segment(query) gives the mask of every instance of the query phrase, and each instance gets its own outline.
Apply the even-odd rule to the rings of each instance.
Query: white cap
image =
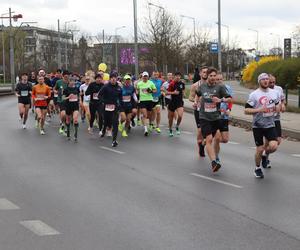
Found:
[[[142,77],[146,76],[149,77],[149,73],[145,71],[142,73]]]

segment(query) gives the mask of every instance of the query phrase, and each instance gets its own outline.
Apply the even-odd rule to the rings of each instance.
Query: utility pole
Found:
[[[135,41],[134,47],[135,63],[135,76],[138,77],[139,71],[139,66],[138,49],[138,43],[137,26],[137,5],[136,0],[133,0],[134,14],[134,43]]]
[[[105,62],[105,50],[104,46],[105,42],[105,37],[104,28],[102,31],[103,44],[102,47],[102,61]]]
[[[222,56],[221,45],[222,47],[221,40],[221,0],[218,0],[218,68],[221,73],[222,71]]]
[[[16,90],[15,89],[15,73],[14,56],[14,44],[13,40],[12,23],[12,15],[11,8],[9,8],[9,23],[10,27],[9,32],[10,52],[10,72],[12,87],[12,91]]]
[[[57,46],[58,50],[57,48],[58,52],[57,58],[58,60],[58,68],[62,69],[61,68],[61,50],[60,35],[60,21],[58,18],[58,48]]]

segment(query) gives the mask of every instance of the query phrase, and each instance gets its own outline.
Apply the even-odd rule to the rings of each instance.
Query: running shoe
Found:
[[[203,147],[202,143],[198,143],[199,153],[200,157],[205,157],[205,153],[204,146]]]
[[[122,137],[128,137],[128,135],[125,129],[122,131]]]
[[[161,129],[158,127],[156,129],[155,127],[155,131],[158,133],[161,133]]]
[[[213,162],[212,160],[211,167],[212,165],[212,170],[213,172],[217,172],[221,167],[221,164],[217,162],[214,160]]]
[[[120,123],[119,122],[118,128],[119,132],[122,132],[123,130],[124,129],[122,124]]]
[[[149,132],[153,132],[152,131],[154,127],[151,123],[148,128]]]
[[[262,155],[261,162],[261,164],[263,168],[267,168],[268,163],[267,156],[266,155]]]
[[[112,130],[108,130],[107,133],[107,137],[112,137]]]
[[[90,128],[89,126],[88,133],[92,135],[93,135],[93,128]]]
[[[134,119],[132,119],[131,124],[132,127],[135,127],[136,125]]]
[[[263,172],[261,168],[256,168],[254,172],[254,176],[257,178],[264,178],[264,176]]]
[[[270,160],[267,160],[267,168],[271,168],[271,164]]]
[[[180,135],[181,133],[180,129],[177,127],[176,128],[176,135]]]
[[[117,147],[118,146],[118,142],[117,141],[113,141],[112,143],[112,147]]]
[[[41,128],[40,133],[41,135],[45,135],[45,131],[42,129]]]
[[[170,130],[169,133],[169,137],[173,137],[174,135],[172,130]]]
[[[61,126],[59,129],[59,134],[64,134],[64,130]]]
[[[22,128],[25,129],[26,129],[26,124],[22,124]]]
[[[141,126],[142,124],[140,120],[138,118],[137,122],[137,126]]]
[[[145,128],[144,132],[144,136],[148,136],[149,134],[148,130]]]

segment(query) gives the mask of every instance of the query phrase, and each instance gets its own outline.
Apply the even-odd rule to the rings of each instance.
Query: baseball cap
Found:
[[[145,76],[149,77],[149,73],[145,71],[142,73],[143,78]]]
[[[124,80],[131,80],[131,79],[130,75],[125,75],[124,78]]]

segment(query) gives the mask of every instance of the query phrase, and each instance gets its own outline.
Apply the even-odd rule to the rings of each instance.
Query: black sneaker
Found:
[[[264,176],[263,172],[261,168],[256,168],[254,172],[254,176],[257,178],[264,178]]]
[[[202,143],[198,143],[199,153],[200,157],[205,157],[205,153],[204,146],[203,147]]]
[[[271,165],[270,160],[267,160],[267,168],[271,168]]]
[[[134,128],[136,125],[134,119],[131,121],[131,126]]]
[[[144,136],[148,136],[149,134],[148,130],[147,132],[146,130],[144,133]]]
[[[263,168],[267,168],[268,163],[267,160],[268,162],[267,157],[266,155],[262,155],[261,164]]]
[[[217,172],[221,167],[221,164],[215,161],[212,161],[211,166],[212,164],[212,170],[213,172]]]
[[[112,143],[112,147],[117,147],[118,146],[118,142],[117,141],[113,141]]]

